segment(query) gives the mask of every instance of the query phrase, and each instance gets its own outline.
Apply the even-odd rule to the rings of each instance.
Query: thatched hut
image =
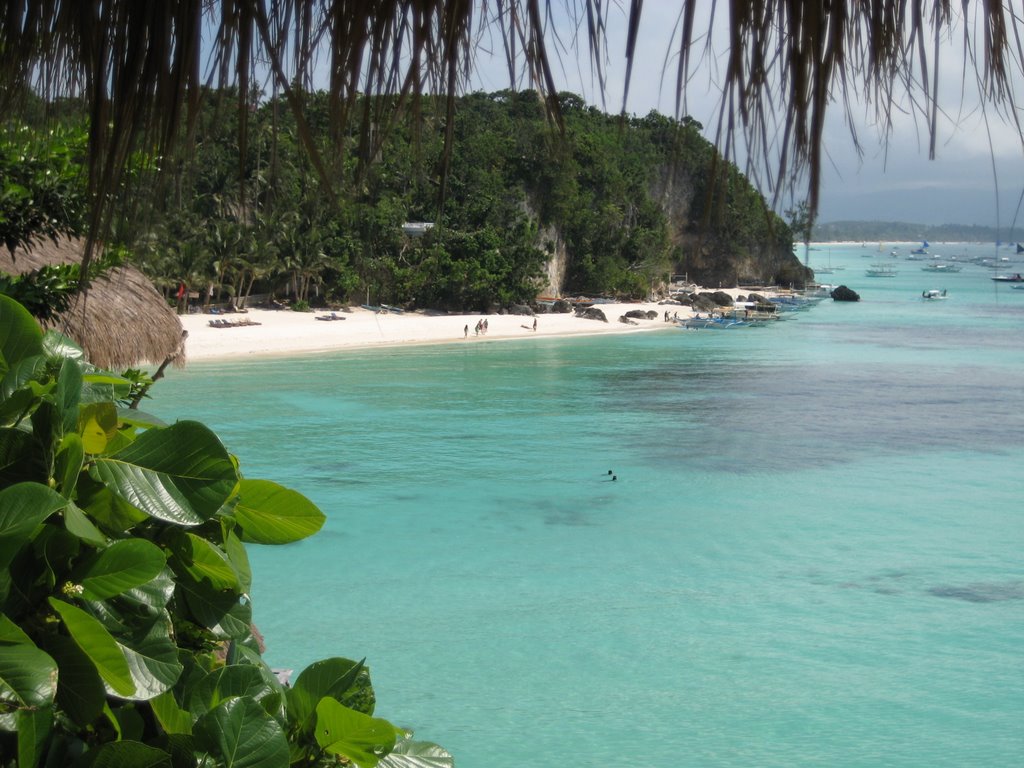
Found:
[[[82,346],[89,361],[100,367],[116,371],[145,363],[184,365],[184,333],[177,316],[147,278],[134,267],[123,266],[94,281],[87,293],[76,298],[71,308],[46,325],[56,328]],[[83,250],[83,241],[62,239],[56,244],[49,240],[27,251],[18,248],[13,255],[5,248],[0,248],[0,270],[9,274],[21,274],[49,265],[81,262]]]

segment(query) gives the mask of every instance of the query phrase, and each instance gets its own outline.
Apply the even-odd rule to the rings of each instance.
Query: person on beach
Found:
[[[468,324],[466,324],[464,328],[464,338],[467,339],[468,339]]]
[[[537,330],[537,320],[536,316],[533,320],[533,331],[536,332]]]

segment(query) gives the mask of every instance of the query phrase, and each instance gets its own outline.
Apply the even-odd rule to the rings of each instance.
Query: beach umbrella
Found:
[[[83,348],[89,361],[100,367],[117,371],[144,363],[184,365],[184,330],[176,314],[145,275],[132,266],[121,266],[93,281],[87,293],[76,296],[70,308],[42,325],[57,329],[72,339]],[[0,271],[18,275],[49,265],[81,262],[85,241],[77,239],[60,239],[57,243],[47,240],[28,250],[16,249],[13,255],[5,248],[0,248]]]

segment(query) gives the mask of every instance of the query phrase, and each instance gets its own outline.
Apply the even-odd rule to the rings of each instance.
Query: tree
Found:
[[[253,580],[244,544],[287,544],[317,532],[325,516],[303,495],[272,482],[243,477],[236,461],[207,427],[191,420],[169,425],[124,404],[135,399],[133,380],[94,368],[69,340],[52,331],[43,334],[25,308],[0,294],[0,550],[0,766],[87,765],[326,765],[344,761],[366,768],[388,756],[388,767],[424,765],[401,757],[408,752],[430,755],[433,766],[451,766],[451,757],[437,746],[411,743],[410,734],[373,715],[375,701],[369,673],[363,663],[335,657],[312,664],[286,689],[261,657],[248,594]]]
[[[91,116],[89,164],[92,238],[99,235],[111,217],[115,190],[135,146],[166,156],[194,123],[204,86],[203,63],[216,60],[220,86],[235,86],[240,153],[244,155],[252,89],[263,66],[271,70],[273,95],[288,102],[296,134],[328,198],[335,186],[329,163],[310,126],[315,119],[330,125],[335,147],[350,146],[351,126],[356,126],[364,149],[384,142],[396,112],[427,92],[445,94],[445,169],[449,164],[456,91],[464,84],[478,40],[498,38],[507,54],[512,81],[523,56],[533,85],[543,90],[545,110],[559,120],[562,110],[549,58],[549,41],[576,37],[551,31],[539,0],[476,3],[439,0],[391,0],[353,5],[337,0],[219,3],[202,0],[169,0],[155,9],[131,0],[57,0],[23,13],[16,8],[0,17],[0,104],[4,113],[36,83],[50,96],[83,93]],[[934,153],[941,40],[957,20],[948,0],[880,0],[873,2],[770,1],[732,3],[725,21],[712,15],[705,30],[698,26],[702,0],[679,0],[678,85],[683,89],[703,63],[701,53],[716,24],[724,24],[728,55],[721,84],[723,109],[718,134],[729,147],[735,133],[743,133],[752,156],[764,157],[780,189],[807,175],[811,213],[816,212],[825,116],[834,103],[850,111],[858,99],[874,106],[883,127],[900,90],[928,127]],[[971,9],[978,18],[964,36],[965,58],[975,64],[981,102],[996,106],[1016,126],[1014,78],[1024,67],[1024,48],[1018,45],[1024,20],[1009,3],[988,2]],[[561,7],[576,26],[584,26],[599,81],[604,83],[603,36],[611,3],[547,2]],[[626,43],[627,89],[643,2],[630,0]],[[330,74],[325,102],[309,99],[306,92],[323,60]],[[362,93],[387,95],[371,104],[358,102]],[[677,118],[686,93],[677,93]],[[376,152],[361,152],[361,161],[371,161]]]
[[[79,129],[59,128],[43,134],[24,125],[13,125],[0,132],[0,240],[12,253],[17,249],[28,249],[46,239],[77,236],[81,231],[85,220],[87,199],[81,161],[85,150],[85,132]]]

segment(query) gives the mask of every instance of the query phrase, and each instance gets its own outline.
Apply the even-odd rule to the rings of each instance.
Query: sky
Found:
[[[1024,227],[1024,210],[1017,212],[1024,187],[1024,143],[1019,133],[989,107],[988,124],[981,113],[971,71],[964,86],[962,41],[958,36],[944,49],[938,99],[944,110],[939,120],[935,161],[928,158],[928,133],[919,116],[896,111],[892,133],[885,143],[868,110],[860,107],[852,118],[863,152],[858,156],[840,103],[831,106],[825,134],[826,165],[821,182],[819,222],[846,220],[902,221],[926,224],[973,224],[1006,228],[1014,222]],[[646,0],[643,13],[626,111],[641,116],[653,109],[668,115],[675,114],[675,59],[671,52],[679,5],[678,0]],[[594,105],[615,113],[621,108],[625,73],[626,11],[612,4],[608,17],[607,82],[603,104],[600,87],[591,74],[587,58],[568,49],[553,66],[558,88],[575,92]],[[705,136],[714,141],[720,93],[715,63],[728,49],[712,35],[713,51],[696,72],[686,90],[687,113],[705,126]],[[492,91],[508,87],[507,65],[501,51],[489,58],[485,40],[475,62],[472,89]],[[555,19],[561,40],[569,41],[574,35],[573,23],[564,17]],[[1024,77],[1017,71],[1015,88],[1024,90]],[[960,19],[957,35],[973,21]]]

